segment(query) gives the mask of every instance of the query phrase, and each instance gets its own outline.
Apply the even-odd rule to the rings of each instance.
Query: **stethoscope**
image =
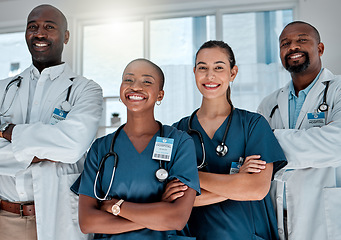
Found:
[[[114,133],[109,152],[101,159],[96,175],[94,185],[94,194],[97,199],[101,201],[108,200],[107,196],[108,197],[114,178],[118,161],[118,156],[116,152],[114,150],[114,146],[116,139],[119,134],[119,133],[125,125],[126,124],[124,124],[119,127],[115,133]],[[96,188],[99,175],[103,167],[105,162],[109,157],[114,157],[113,162],[114,160],[114,165],[113,169],[109,186],[104,197],[105,198],[100,198],[97,194]],[[161,182],[165,181],[168,177],[168,171],[164,168],[162,166],[162,160],[159,160],[160,164],[159,168],[155,173],[155,175],[159,182]],[[159,121],[155,121],[159,124],[160,130],[160,137],[163,137],[163,129],[162,125]]]
[[[3,108],[4,102],[6,98],[8,92],[11,87],[12,86],[16,83],[17,88],[12,100],[9,106],[5,111],[1,112],[0,111],[0,116],[3,117],[7,117],[9,116],[5,114],[9,111],[9,110],[11,107],[18,92],[18,90],[21,84],[23,78],[20,76],[19,76],[15,78],[8,83],[5,89],[4,95],[3,95],[1,103],[0,110]]]
[[[198,130],[194,129],[191,127],[193,119],[199,109],[198,107],[191,115],[188,122],[188,128],[187,133],[190,134],[195,133],[199,138],[200,144],[201,142],[202,154],[202,159],[201,163],[196,167],[199,169],[201,169],[207,166],[206,158],[205,149],[204,143],[202,135]],[[229,117],[221,143],[217,145],[216,150],[216,154],[221,157],[223,157],[227,154],[229,149],[225,143],[228,132],[231,124],[233,113],[233,106],[231,106],[231,113]]]
[[[328,87],[329,89],[329,82],[330,84],[329,80],[327,83],[326,81],[326,85],[324,91],[323,99],[322,103],[318,106],[318,111],[320,112],[324,112],[328,111],[329,107],[329,106],[326,101],[327,97]],[[273,116],[276,110],[277,109],[279,108],[278,104],[274,106],[271,111],[269,116],[270,120]]]
[[[5,90],[4,94],[1,101],[0,110],[3,108],[4,102],[6,98],[8,92],[11,87],[12,86],[16,83],[17,88],[15,93],[9,106],[5,111],[1,112],[0,113],[0,117],[6,117],[10,116],[5,114],[8,112],[12,105],[17,94],[23,78],[22,76],[19,76],[9,82],[6,87]],[[71,84],[68,88],[68,90],[66,98],[61,104],[61,109],[66,112],[69,112],[71,109],[71,105],[69,101],[70,96],[72,88],[72,86]],[[71,81],[75,80],[73,79],[75,78],[70,78]]]

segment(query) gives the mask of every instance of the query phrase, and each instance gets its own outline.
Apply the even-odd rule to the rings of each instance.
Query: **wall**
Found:
[[[104,17],[106,18],[128,16],[143,12],[148,13],[161,13],[165,11],[200,11],[215,8],[230,8],[234,11],[249,9],[271,9],[288,4],[291,6],[296,5],[295,12],[295,18],[301,20],[307,21],[316,26],[321,34],[322,40],[325,44],[325,53],[323,57],[324,65],[331,69],[334,73],[341,74],[341,70],[339,64],[341,53],[338,42],[341,37],[341,31],[339,25],[341,21],[341,15],[337,12],[341,7],[341,0],[335,0],[238,0],[240,1],[224,0],[211,1],[203,0],[163,0],[165,1],[153,0],[144,1],[132,0],[121,1],[113,0],[50,0],[46,1],[32,0],[0,0],[0,7],[1,11],[0,18],[0,32],[7,32],[15,30],[25,30],[26,17],[32,8],[43,3],[48,3],[54,5],[62,10],[68,18],[71,34],[71,40],[65,49],[64,60],[74,65],[77,45],[75,43],[78,23],[83,19]]]

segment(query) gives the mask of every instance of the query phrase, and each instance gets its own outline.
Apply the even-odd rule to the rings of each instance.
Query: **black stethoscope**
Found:
[[[118,156],[116,152],[114,150],[114,146],[116,139],[119,134],[119,133],[125,125],[126,124],[122,124],[117,130],[114,134],[111,144],[109,152],[101,159],[96,175],[94,185],[94,194],[97,199],[101,201],[108,200],[108,196],[113,182],[116,169],[118,161]],[[104,198],[100,198],[97,194],[96,187],[99,175],[103,167],[106,160],[111,156],[114,157],[114,165],[113,169],[109,186]],[[168,177],[168,171],[164,168],[162,166],[162,160],[159,160],[160,164],[159,169],[155,172],[156,178],[157,178],[159,182],[161,182],[165,181]],[[163,137],[163,129],[162,125],[159,121],[155,121],[159,124],[160,130],[160,137]]]
[[[6,98],[8,92],[11,87],[12,86],[16,83],[17,88],[15,93],[9,106],[5,111],[1,112],[0,113],[0,117],[6,117],[10,116],[5,114],[8,112],[12,105],[17,94],[23,78],[22,76],[19,76],[15,78],[8,83],[5,89],[4,95],[3,95],[0,107],[0,111],[3,108],[4,102]],[[69,101],[70,96],[72,87],[72,85],[71,84],[68,88],[68,90],[66,98],[62,103],[61,105],[61,109],[66,112],[69,112],[71,109],[71,105]],[[73,83],[74,78],[70,78],[70,79]]]
[[[202,135],[198,130],[194,129],[191,127],[193,119],[199,108],[195,110],[191,115],[188,122],[188,128],[187,133],[190,134],[195,133],[199,138],[200,144],[201,142],[202,154],[202,160],[200,164],[198,165],[197,166],[198,169],[201,169],[207,166],[205,150],[204,143]],[[231,106],[231,110],[232,109],[230,114],[222,141],[216,148],[216,154],[221,157],[225,156],[228,152],[229,149],[225,143],[228,132],[231,124],[233,113],[233,106]]]
[[[9,116],[5,114],[9,111],[9,110],[11,107],[18,92],[18,90],[21,84],[23,78],[20,76],[19,76],[15,78],[8,83],[5,89],[4,95],[3,95],[1,103],[0,110],[3,108],[4,102],[6,98],[8,92],[11,87],[12,86],[16,83],[17,88],[12,100],[9,106],[5,111],[1,112],[0,111],[0,116],[3,117],[7,117]]]
[[[329,80],[327,83],[326,81],[326,85],[324,90],[323,101],[318,107],[318,109],[320,112],[324,112],[328,111],[329,107],[329,106],[326,101],[327,97],[328,87],[329,89],[329,82],[330,84]],[[278,104],[274,106],[270,113],[269,118],[271,119],[273,116],[276,110],[279,107]]]

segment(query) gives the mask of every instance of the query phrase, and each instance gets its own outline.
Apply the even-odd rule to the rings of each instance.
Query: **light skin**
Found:
[[[136,203],[125,201],[121,206],[121,213],[117,216],[112,215],[111,207],[119,200],[114,199],[100,203],[95,199],[84,195],[80,195],[79,202],[79,221],[82,232],[87,233],[95,233],[116,234],[133,231],[145,228],[159,231],[174,230],[182,230],[188,220],[194,201],[196,193],[193,189],[186,187],[183,191],[182,197],[172,201],[165,201],[150,203]],[[154,110],[155,102],[163,100],[164,92],[160,88],[160,81],[159,74],[150,63],[139,60],[133,62],[128,65],[124,72],[120,92],[120,97],[127,108],[127,121],[124,130],[138,152],[142,152],[159,129],[159,126],[154,118]]]
[[[299,91],[304,89],[315,79],[322,67],[321,58],[324,52],[324,44],[321,42],[319,42],[313,29],[308,25],[300,23],[287,26],[282,32],[279,38],[280,50],[280,56],[283,66],[285,66],[285,58],[287,58],[289,64],[294,66],[302,64],[306,59],[306,52],[309,56],[310,64],[307,69],[299,73],[291,72],[291,75],[295,89],[296,95],[297,95]]]
[[[61,64],[62,53],[64,44],[67,44],[69,37],[69,32],[67,29],[67,25],[66,20],[62,13],[55,7],[48,5],[40,5],[31,11],[27,19],[27,23],[25,35],[27,45],[32,57],[33,65],[41,72],[46,68]],[[4,138],[11,142],[12,139],[12,134],[15,124],[10,124],[9,128],[3,133]],[[37,163],[43,161],[48,161],[53,162],[52,160],[46,159],[40,159],[35,156],[31,163]]]
[[[209,137],[212,138],[219,127],[225,120],[231,111],[232,107],[227,101],[226,94],[230,82],[234,80],[238,71],[237,65],[231,68],[227,53],[223,48],[216,47],[203,49],[198,53],[194,70],[195,77],[197,86],[203,97],[201,106],[197,113],[198,120]],[[219,174],[199,171],[200,184],[201,188],[201,195],[196,197],[194,206],[204,206],[224,201],[228,199],[241,201],[252,200],[260,200],[264,198],[269,190],[272,176],[273,164],[262,161],[260,155],[247,156],[243,165],[238,174]],[[183,184],[177,181],[173,181],[172,184],[167,185],[165,192],[164,199],[173,199],[181,198],[182,193]]]

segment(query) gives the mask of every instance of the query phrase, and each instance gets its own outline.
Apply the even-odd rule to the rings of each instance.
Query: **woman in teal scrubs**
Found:
[[[269,240],[278,239],[276,220],[272,204],[268,193],[270,188],[271,181],[273,174],[286,164],[285,157],[282,150],[265,119],[261,115],[233,107],[229,94],[230,90],[229,85],[235,78],[238,71],[232,50],[227,44],[221,41],[209,41],[202,45],[196,55],[194,71],[197,86],[202,95],[202,103],[199,110],[192,117],[190,127],[200,132],[204,145],[207,165],[199,171],[201,195],[196,197],[195,204],[188,224],[191,234],[200,240],[228,240],[265,239]],[[228,148],[226,155],[220,157],[216,152],[216,147],[223,142],[225,130],[229,124],[226,140],[224,142]],[[199,166],[203,158],[202,147],[197,134],[191,133],[195,143]],[[178,182],[168,185],[169,190],[165,197],[175,199],[180,192],[175,186],[181,186]],[[189,116],[174,124],[180,130],[189,131]],[[237,167],[243,164],[239,171]]]
[[[114,167],[114,157],[108,157],[96,179],[96,173],[104,156],[109,152],[114,133],[96,140],[93,144],[88,154],[80,181],[79,190],[75,184],[74,188],[79,194],[79,219],[81,230],[85,233],[95,233],[95,239],[149,239],[153,240],[184,239],[196,239],[185,236],[183,229],[190,215],[196,194],[200,191],[198,173],[196,166],[195,147],[193,141],[189,135],[170,126],[161,125],[154,119],[154,107],[156,102],[162,100],[164,95],[163,88],[164,77],[161,69],[153,63],[145,59],[137,59],[128,64],[123,74],[123,78],[120,90],[120,98],[127,108],[127,122],[117,135],[113,149],[117,153],[118,159],[112,185],[111,181]],[[173,201],[161,201],[166,185],[171,180],[181,183],[182,192],[181,197]],[[155,176],[158,169],[165,169],[168,174],[168,179],[162,182]],[[108,191],[108,200],[102,201],[98,200],[104,197]],[[153,158],[154,155],[162,155],[161,160]]]

